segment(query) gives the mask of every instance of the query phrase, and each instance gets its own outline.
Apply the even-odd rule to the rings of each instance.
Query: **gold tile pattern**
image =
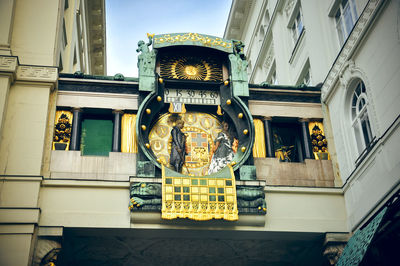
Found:
[[[200,221],[215,219],[222,219],[232,221],[238,220],[238,211],[237,207],[235,179],[232,168],[230,166],[230,176],[222,177],[194,176],[166,176],[164,165],[162,168],[162,218],[166,219],[187,218]]]

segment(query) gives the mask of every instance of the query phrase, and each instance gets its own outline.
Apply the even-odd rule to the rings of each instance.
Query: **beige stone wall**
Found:
[[[86,181],[66,180],[45,180],[42,185],[40,192],[39,206],[41,210],[40,226],[56,226],[79,227],[115,227],[113,228],[129,227],[129,182]]]
[[[46,0],[38,1],[20,0],[15,2],[15,12],[13,21],[11,45],[12,54],[18,56],[20,64],[51,66],[55,65],[56,61],[55,53],[56,45],[56,39],[60,1]]]
[[[336,189],[320,188],[299,188],[277,187],[266,187],[267,214],[265,224],[266,230],[281,231],[325,232],[348,232],[347,221],[347,216],[345,208],[345,202],[341,188]]]
[[[32,235],[18,232],[10,232],[16,234],[0,234],[0,263],[3,265],[13,266],[30,265],[30,250],[32,238]]]
[[[322,119],[322,113],[321,104],[315,103],[283,102],[265,101],[249,100],[249,109],[253,116],[259,116],[274,117],[272,116],[281,117],[294,117],[307,118]]]
[[[280,162],[278,158],[254,158],[258,180],[266,180],[267,185],[293,186],[308,187],[335,187],[335,178],[333,172],[332,161],[328,160],[316,160],[306,159],[303,163],[291,162]]]
[[[22,82],[14,84],[10,89],[4,124],[3,128],[5,129],[2,135],[0,151],[0,173],[11,175],[40,175],[43,152],[43,148],[45,133],[49,96],[51,85],[45,84],[31,84]]]
[[[0,179],[0,265],[29,265],[33,248],[31,244],[35,237],[36,224],[39,222],[40,211],[38,207],[38,202],[40,185],[42,177],[6,176],[1,176]]]
[[[53,150],[51,153],[50,174],[50,178],[75,179],[104,180],[125,181],[129,181],[129,176],[136,176],[136,153],[109,152],[109,156],[81,156],[81,151],[59,151]]]
[[[266,186],[264,190],[267,204],[267,215],[239,215],[239,220],[234,222],[229,222],[218,220],[205,221],[201,223],[194,221],[185,219],[167,220],[161,220],[161,213],[135,212],[131,212],[131,228],[142,228],[199,230],[199,228],[207,230],[244,230],[274,232],[317,232],[321,233],[332,232],[347,232],[347,218],[344,199],[343,192],[340,188],[318,188],[278,187]]]

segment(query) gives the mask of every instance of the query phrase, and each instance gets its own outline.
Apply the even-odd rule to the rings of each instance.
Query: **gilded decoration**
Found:
[[[185,164],[182,170],[182,174],[189,174],[195,176],[200,176],[207,175],[208,168],[210,163],[210,155],[214,144],[213,141],[221,130],[219,120],[215,117],[209,114],[196,112],[188,112],[182,115],[182,118],[185,124],[182,131],[186,136],[186,147]],[[171,131],[174,125],[172,121],[172,114],[165,114],[158,120],[150,131],[149,136],[150,147],[160,162],[168,167],[171,150]]]
[[[323,124],[320,122],[309,122],[309,130],[310,134],[313,153],[316,160],[329,160],[330,158],[327,147],[327,141],[325,135],[324,137]]]
[[[210,58],[204,58],[197,56],[187,56],[174,55],[170,56],[166,56],[161,59],[160,68],[160,73],[163,78],[176,79],[190,80],[211,81],[222,81],[222,69],[221,64]]]
[[[134,211],[161,211],[162,207],[162,183],[140,182],[131,184],[130,193],[130,199],[129,210]],[[237,206],[239,213],[265,214],[267,210],[266,208],[265,195],[262,186],[237,186],[236,188]],[[194,176],[194,185],[190,185],[191,190],[194,194],[202,189],[195,189],[196,179]],[[215,184],[214,181],[199,181],[204,183],[202,184],[198,182],[202,188],[206,184]],[[170,192],[171,195],[177,193],[182,194],[186,194],[182,186],[179,192],[174,193],[175,189]],[[208,180],[217,180],[216,183],[221,185],[221,179],[212,178]],[[204,195],[210,196],[209,190]],[[218,191],[218,186],[215,190],[210,191]],[[227,190],[228,194],[233,191]],[[228,180],[228,186],[224,186],[230,188]],[[183,177],[186,178],[193,178],[191,177]]]
[[[159,48],[156,46],[171,45],[182,45],[186,44],[206,46],[215,48],[223,50],[228,52],[232,49],[232,45],[231,41],[225,40],[221,38],[206,35],[202,35],[197,33],[182,33],[180,34],[171,34],[159,35],[154,38],[154,42],[155,48]]]
[[[136,126],[136,114],[125,114],[122,116],[121,125],[121,152],[128,153],[137,153],[138,150],[136,136],[136,131],[134,130]]]
[[[164,165],[162,167],[162,219],[187,218],[200,221],[215,219],[222,219],[232,221],[238,220],[238,212],[236,194],[235,178],[232,167],[228,166],[221,174],[222,177],[199,177],[175,175],[171,170],[166,169]]]
[[[70,142],[72,126],[72,120],[73,116],[72,112],[66,111],[57,111],[56,114],[55,121],[55,125],[53,141],[53,150],[68,150]]]

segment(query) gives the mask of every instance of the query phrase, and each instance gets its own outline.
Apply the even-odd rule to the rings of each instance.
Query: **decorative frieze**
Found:
[[[17,72],[17,80],[26,81],[30,81],[51,82],[56,82],[56,81],[58,77],[58,72],[57,68],[53,67],[45,67],[31,66],[23,65],[18,67]]]
[[[294,0],[289,0],[286,5],[285,8],[286,15],[288,16],[293,12],[291,12],[294,6],[295,2]]]
[[[0,56],[0,71],[9,72],[15,72],[18,62],[17,57],[11,56]]]
[[[322,101],[326,102],[328,98],[333,92],[333,87],[339,77],[339,74],[342,73],[342,69],[347,66],[345,63],[349,60],[357,47],[367,29],[369,24],[373,20],[376,13],[378,12],[379,8],[385,1],[381,0],[372,0],[368,2],[367,6],[364,10],[353,29],[338,57],[334,65],[329,72],[327,77],[321,90]]]

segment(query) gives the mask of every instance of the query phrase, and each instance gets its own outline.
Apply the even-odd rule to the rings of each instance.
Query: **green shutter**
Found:
[[[82,123],[81,146],[81,151],[82,155],[108,156],[112,148],[113,122],[110,120],[103,120],[85,119]]]

